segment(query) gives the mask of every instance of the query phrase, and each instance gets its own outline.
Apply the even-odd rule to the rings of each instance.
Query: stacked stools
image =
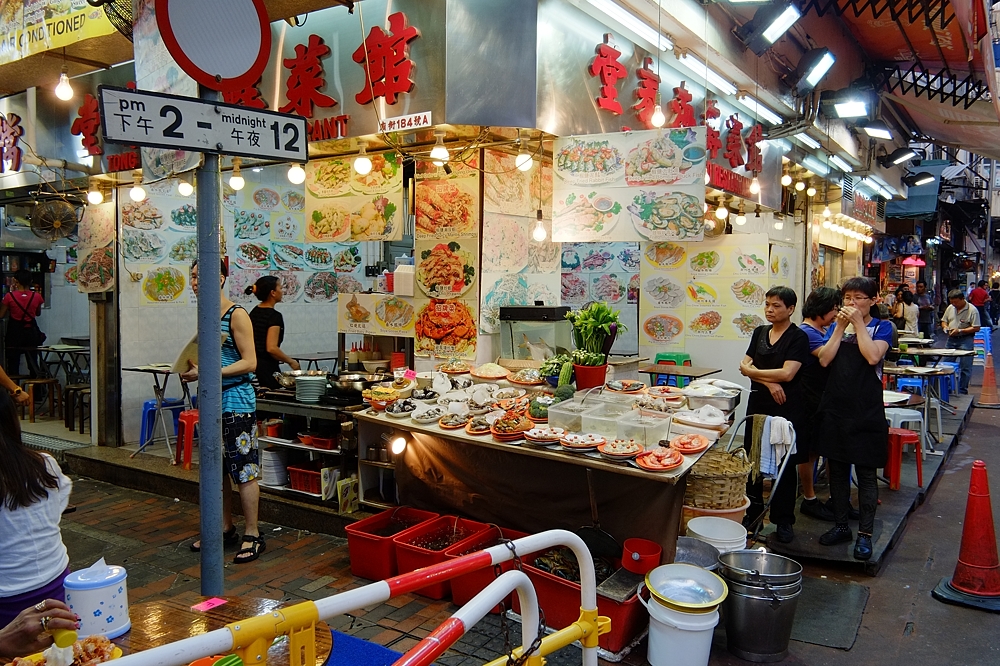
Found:
[[[60,383],[56,378],[31,378],[21,380],[21,387],[29,394],[29,402],[27,406],[31,423],[35,423],[35,386],[44,386],[48,388],[46,397],[49,402],[49,408],[48,412],[50,417],[57,417],[61,414],[62,406],[62,395]],[[24,406],[22,406],[22,419],[24,416]]]
[[[63,388],[64,422],[66,428],[72,431],[76,428],[76,406],[77,406],[80,392],[86,390],[89,394],[90,388],[90,384],[68,384]]]
[[[914,445],[918,487],[922,487],[922,452],[919,448],[921,443],[919,435],[914,431],[898,428],[890,428],[888,441],[889,447],[889,456],[885,471],[889,481],[890,490],[899,490],[900,486],[901,466],[903,448],[907,445]]]
[[[77,407],[79,411],[79,433],[84,435],[85,427],[85,422],[90,419],[91,393],[91,388],[86,388],[76,393],[77,403]],[[66,409],[72,408],[67,402]]]
[[[193,453],[193,442],[195,434],[195,428],[199,421],[199,413],[197,409],[181,411],[178,419],[177,438],[177,446],[175,456],[175,464],[182,464],[185,470],[190,470],[191,468]]]

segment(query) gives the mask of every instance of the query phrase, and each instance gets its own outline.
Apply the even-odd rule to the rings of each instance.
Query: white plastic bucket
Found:
[[[639,598],[650,614],[650,618],[647,659],[651,666],[708,666],[714,630],[720,619],[718,609],[708,613],[685,613],[668,608],[652,600],[645,600],[641,595],[643,584],[640,588]]]
[[[703,516],[689,520],[687,527],[687,535],[709,543],[714,546],[722,553],[746,549],[747,531],[740,523],[725,518],[710,516]]]

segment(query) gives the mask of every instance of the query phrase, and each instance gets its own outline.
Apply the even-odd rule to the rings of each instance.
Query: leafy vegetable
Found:
[[[540,375],[544,377],[555,376],[559,374],[564,364],[571,361],[571,357],[567,354],[560,354],[547,358],[542,364],[540,368]]]
[[[620,312],[613,309],[604,302],[593,302],[585,308],[578,311],[572,311],[566,314],[566,319],[570,321],[573,327],[574,342],[578,350],[590,352],[601,355],[602,361],[592,365],[599,365],[603,362],[603,349],[606,338],[615,337],[617,330],[625,331],[626,327],[620,320]],[[588,364],[577,362],[582,365]]]

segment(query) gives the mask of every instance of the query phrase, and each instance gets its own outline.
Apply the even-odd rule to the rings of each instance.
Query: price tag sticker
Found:
[[[191,606],[191,610],[199,612],[205,612],[211,609],[228,603],[225,599],[214,597],[198,604]]]
[[[417,375],[415,371],[411,369],[407,369],[404,374],[404,379],[409,380],[413,380],[415,379]]]

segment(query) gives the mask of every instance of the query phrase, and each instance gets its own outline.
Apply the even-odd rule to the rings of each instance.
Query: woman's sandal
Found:
[[[263,536],[244,535],[242,539],[243,543],[252,543],[251,547],[247,548],[243,548],[236,553],[233,562],[236,564],[248,563],[258,559],[261,554],[266,550],[266,544]],[[248,555],[242,558],[241,555]]]
[[[233,525],[230,529],[223,533],[223,539],[224,547],[230,547],[240,543],[239,534],[235,525]],[[200,552],[200,542],[190,544],[190,550],[193,552]]]

